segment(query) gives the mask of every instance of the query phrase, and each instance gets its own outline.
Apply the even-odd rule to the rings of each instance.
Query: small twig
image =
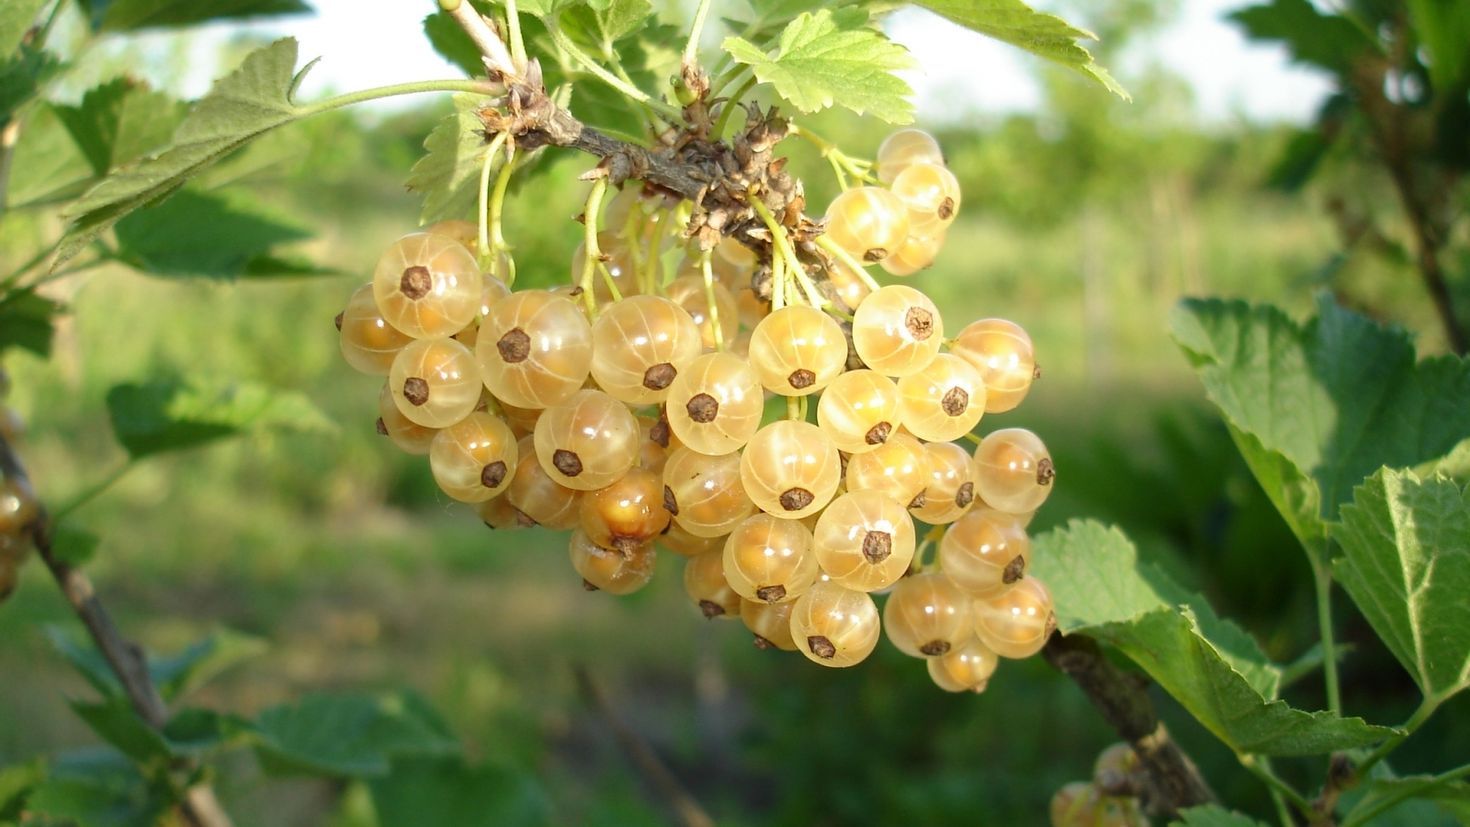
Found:
[[[146,724],[159,731],[169,722],[167,709],[148,671],[146,657],[141,647],[125,639],[98,597],[91,581],[85,574],[57,556],[52,545],[52,522],[43,508],[27,529],[36,550],[118,680],[135,711]],[[179,806],[184,819],[195,827],[230,827],[231,822],[208,785],[198,785],[188,790]],[[27,473],[9,442],[0,435],[0,468],[6,476],[28,483]]]
[[[498,75],[508,80],[519,78],[520,74],[513,58],[505,44],[490,25],[474,8],[468,0],[440,0],[440,7],[455,19],[481,52],[487,69],[493,76]]]
[[[587,703],[595,709],[625,752],[648,782],[654,787],[662,801],[672,808],[679,824],[685,827],[715,827],[715,822],[661,760],[643,737],[620,717],[603,691],[584,666],[576,666],[574,672],[579,688]]]
[[[1133,747],[1146,773],[1148,783],[1141,797],[1148,810],[1155,815],[1172,816],[1181,809],[1214,801],[1214,795],[1192,761],[1172,740],[1156,713],[1141,680],[1123,672],[1108,661],[1095,641],[1079,634],[1064,636],[1055,634],[1042,651],[1047,661],[1074,681],[1113,728]]]

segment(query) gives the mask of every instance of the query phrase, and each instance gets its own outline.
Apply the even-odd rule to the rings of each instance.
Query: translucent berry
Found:
[[[1097,827],[1097,812],[1100,802],[1100,794],[1096,787],[1088,782],[1072,782],[1065,785],[1054,794],[1049,805],[1049,814],[1052,827]]]
[[[499,401],[498,406],[504,419],[519,436],[524,436],[533,432],[536,423],[544,412],[543,408],[521,408]]]
[[[828,504],[840,483],[841,465],[837,449],[818,427],[802,421],[782,420],[760,429],[748,444],[742,456],[741,475],[746,491],[756,505],[766,512],[790,519],[800,519],[818,512]]]
[[[1014,517],[988,508],[976,507],[950,526],[940,544],[939,559],[941,567],[957,585],[976,597],[991,597],[1005,591],[1024,577],[1030,562],[1030,542],[1025,530]]]
[[[1094,764],[1093,780],[1102,790],[1115,790],[1127,786],[1129,779],[1140,771],[1140,761],[1138,755],[1127,742],[1118,742],[1110,745],[1100,752]]]
[[[481,273],[474,256],[466,247],[448,236],[424,233],[406,235],[392,244],[376,264],[373,281],[373,295],[384,318],[397,329],[414,338],[440,338],[453,336],[472,322],[479,310],[482,291]]]
[[[701,453],[717,455],[736,451],[746,444],[759,428],[764,406],[764,397],[755,372],[747,362],[732,354],[716,352],[698,357],[675,379],[668,393],[666,408],[670,429],[686,447]]]
[[[446,236],[463,246],[472,253],[477,252],[478,240],[478,223],[460,219],[447,219],[423,227],[422,232],[426,234]]]
[[[939,354],[920,372],[902,377],[897,383],[900,415],[905,428],[922,440],[943,442],[959,438],[973,430],[983,416],[987,391],[980,374],[969,362],[951,354]]]
[[[754,251],[737,241],[729,237],[723,237],[715,248],[716,257],[738,270],[744,270],[747,274],[757,266],[757,259]]]
[[[663,508],[663,485],[661,475],[636,467],[617,481],[604,488],[586,493],[582,498],[580,508],[580,526],[593,542],[601,546],[625,551],[652,542],[669,524],[671,514]]]
[[[31,487],[20,479],[0,477],[0,536],[11,537],[18,535],[35,519],[39,512],[37,502]]]
[[[690,315],[682,308],[668,299],[655,296],[633,296],[606,308],[593,325],[594,351],[591,372],[598,385],[611,396],[630,405],[647,405],[662,402],[679,373],[702,353],[702,343],[699,331]]]
[[[682,557],[690,557],[707,552],[721,550],[724,536],[708,537],[700,537],[690,533],[677,523],[671,521],[669,525],[656,541],[658,546]]]
[[[854,310],[869,295],[873,292],[866,281],[841,261],[834,261],[828,268],[827,273],[831,290],[835,292],[835,297],[843,303],[848,310]]]
[[[942,656],[930,659],[928,664],[930,676],[939,686],[947,691],[956,692],[965,691],[982,692],[998,666],[998,656],[972,635]]]
[[[864,186],[845,190],[830,203],[826,215],[826,235],[839,247],[858,260],[871,263],[881,261],[902,245],[909,232],[909,215],[903,201],[887,189],[871,186]]]
[[[917,499],[910,502],[910,511],[917,519],[932,525],[940,525],[954,522],[967,512],[976,499],[976,468],[970,454],[961,446],[948,442],[931,442],[923,445],[929,477],[928,483]]]
[[[750,363],[755,369],[763,386],[776,393],[788,396],[803,396],[815,393],[825,387],[843,371],[847,356],[846,340],[841,328],[833,318],[820,310],[806,305],[792,305],[773,312],[761,321],[753,331],[750,346]]]
[[[946,654],[973,635],[969,613],[970,596],[960,589],[942,572],[924,572],[900,579],[889,594],[883,613],[883,625],[889,640],[901,651],[913,657],[935,657]]]
[[[977,599],[972,605],[976,634],[983,643],[1001,657],[1020,659],[1032,656],[1041,650],[1056,626],[1052,597],[1041,581],[1033,576],[1024,578],[995,597]]]
[[[768,603],[757,601],[744,600],[741,605],[740,616],[747,628],[754,634],[756,647],[763,649],[775,648],[785,651],[795,651],[797,647],[791,633],[791,617],[795,602],[779,603]]]
[[[744,599],[770,603],[793,601],[807,590],[818,577],[818,567],[813,548],[812,534],[800,521],[783,519],[762,513],[749,517],[731,532],[723,547],[723,563],[726,580]]]
[[[395,357],[412,339],[388,323],[379,311],[372,290],[372,285],[368,284],[358,288],[352,295],[345,309],[338,318],[339,342],[342,355],[352,368],[365,374],[386,376]]]
[[[736,304],[740,323],[743,327],[752,330],[771,312],[771,306],[769,302],[761,300],[752,288],[746,287],[732,289]],[[733,344],[727,343],[727,350],[732,351],[737,350]],[[736,337],[747,335],[744,331]]]
[[[900,424],[898,389],[893,381],[873,370],[855,370],[839,375],[823,392],[817,407],[818,425],[839,450],[851,454],[860,454],[873,450],[887,441],[897,430]]]
[[[938,309],[928,297],[916,289],[902,285],[888,285],[868,296],[857,308],[853,325],[853,341],[858,355],[868,367],[888,376],[906,376],[923,370],[936,356],[943,338],[943,325]]]
[[[845,478],[847,491],[876,491],[908,508],[923,493],[930,479],[930,472],[924,446],[910,434],[902,431],[893,434],[882,444],[869,451],[849,457]]]
[[[581,310],[571,299],[545,291],[532,291],[514,293],[493,306],[481,324],[475,351],[486,385],[498,400],[521,408],[546,408],[564,401],[579,390],[589,375],[593,357],[592,331]]]
[[[509,485],[519,459],[517,442],[509,427],[500,418],[477,410],[464,419],[439,431],[431,443],[430,454],[431,471],[440,488],[453,499],[470,503],[483,502],[501,494]]]
[[[1052,460],[1044,444],[1034,433],[1019,427],[994,431],[985,437],[975,451],[978,476],[978,493],[985,503],[995,509],[1015,514],[1033,513],[1050,495],[1056,474]]]
[[[624,245],[615,232],[606,232],[598,234],[598,243],[601,254],[606,257],[604,264],[620,297],[626,298],[636,295],[640,292],[633,258],[628,248]],[[593,294],[599,304],[610,303],[614,297],[607,283],[607,277],[599,270],[595,270],[593,278]],[[573,253],[570,270],[571,284],[580,285],[583,277],[585,257],[585,243],[579,243]]]
[[[716,343],[713,316],[717,315],[723,342],[731,342],[738,332],[739,312],[734,296],[726,286],[716,281],[712,286],[715,300],[716,314],[711,314],[706,293],[706,287],[702,276],[687,276],[676,279],[666,287],[665,292],[668,298],[686,310],[694,320],[701,334],[703,345],[706,349],[715,349]]]
[[[882,629],[876,604],[866,593],[847,588],[830,581],[818,581],[794,603],[790,621],[790,631],[799,651],[809,659],[821,665],[833,667],[851,666],[864,660],[875,648]]]
[[[527,437],[518,442],[519,461],[506,496],[512,504],[537,524],[553,530],[567,530],[579,525],[581,491],[562,486],[548,475],[537,458],[532,438]]]
[[[410,420],[425,427],[443,428],[462,420],[479,404],[482,386],[474,356],[468,348],[453,339],[418,339],[405,347],[395,358],[390,369],[388,384],[398,409]]]
[[[605,487],[623,477],[638,461],[640,431],[637,420],[626,406],[602,391],[584,390],[574,394],[566,401],[548,409],[538,420],[534,433],[536,452],[543,467],[551,478],[560,484],[577,490],[588,491]]]
[[[869,490],[851,490],[832,502],[817,521],[814,533],[814,545],[819,566],[835,583],[864,592],[887,588],[903,576],[911,564],[915,549],[915,534],[912,520],[901,505],[880,492]]]
[[[734,619],[739,618],[741,599],[725,579],[723,565],[723,552],[717,549],[690,558],[686,561],[683,576],[685,590],[707,619]]]
[[[578,530],[573,533],[569,542],[569,553],[573,567],[583,579],[584,586],[590,590],[602,590],[614,595],[626,595],[637,591],[647,585],[653,576],[656,553],[651,545],[633,547],[628,550],[603,548],[591,541],[584,532]]]
[[[702,537],[719,537],[729,534],[733,529],[756,511],[755,505],[745,491],[740,468],[741,458],[738,452],[715,456],[702,454],[684,447],[671,454],[665,465],[663,475],[663,504],[680,527],[691,534]]]
[[[902,244],[879,264],[890,275],[901,277],[911,276],[932,266],[946,242],[946,231],[941,228],[929,228],[925,229],[913,229]]]
[[[916,232],[927,232],[941,231],[954,221],[961,203],[961,192],[959,182],[951,172],[940,163],[921,162],[911,164],[898,173],[891,185],[891,190],[908,208],[911,226]]]
[[[965,359],[979,370],[987,386],[986,412],[997,413],[1012,410],[1025,398],[1036,375],[1036,366],[1032,341],[1024,329],[1005,319],[983,319],[971,323],[961,330],[951,348],[953,354]]]
[[[637,417],[640,431],[638,467],[653,472],[661,477],[663,469],[669,455],[682,446],[682,442],[674,435],[666,417],[661,412],[658,417],[641,416]]]
[[[412,455],[426,455],[430,453],[432,443],[438,429],[422,426],[405,417],[399,409],[389,385],[385,384],[380,392],[378,409],[380,414],[376,424],[378,433],[389,438],[400,450]]]
[[[917,163],[944,164],[943,154],[937,141],[927,132],[913,128],[894,131],[880,145],[876,155],[877,173],[881,182],[886,185],[892,184],[903,170]]]
[[[507,496],[501,495],[478,504],[477,511],[482,521],[489,527],[496,530],[511,530],[534,527],[536,523],[512,504]]]

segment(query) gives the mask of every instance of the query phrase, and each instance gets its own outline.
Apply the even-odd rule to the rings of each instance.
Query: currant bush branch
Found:
[[[170,719],[167,708],[150,675],[145,654],[140,646],[124,637],[101,601],[92,582],[83,572],[58,556],[52,542],[54,522],[43,507],[38,507],[38,514],[25,529],[30,541],[122,688],[136,714],[150,728],[160,732]],[[231,827],[231,822],[208,785],[196,784],[183,791],[178,806],[183,819],[194,827]],[[0,433],[0,472],[29,486],[29,475],[9,441]],[[193,760],[182,760],[172,769],[191,776],[199,767]]]

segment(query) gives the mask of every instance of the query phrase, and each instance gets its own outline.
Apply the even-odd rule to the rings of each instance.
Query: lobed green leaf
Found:
[[[52,342],[54,317],[63,311],[64,306],[53,300],[28,289],[7,294],[0,301],[0,354],[11,348],[29,351],[41,357],[49,356]]]
[[[163,93],[151,90],[146,84],[124,76],[116,78],[87,91],[76,106],[52,105],[55,112],[98,176],[104,176],[116,168],[165,146],[184,117],[185,109],[182,103]]]
[[[263,265],[276,245],[309,238],[311,233],[293,224],[288,224],[237,197],[185,189],[157,204],[135,211],[116,223],[117,259],[145,273],[163,277],[197,277],[224,279],[270,275],[271,267]]]
[[[1188,808],[1180,812],[1180,818],[1170,822],[1170,827],[1266,827],[1263,823],[1243,814],[1229,811],[1216,805],[1207,805]]]
[[[1173,336],[1195,367],[1211,400],[1220,408],[1248,464],[1310,554],[1323,563],[1328,524],[1351,497],[1354,486],[1381,467],[1411,467],[1443,457],[1470,436],[1470,363],[1450,356],[1416,362],[1412,342],[1403,330],[1382,326],[1342,308],[1324,295],[1319,302],[1319,316],[1301,325],[1276,308],[1222,300],[1185,300],[1173,314]]]
[[[73,221],[60,243],[53,268],[72,257],[95,238],[126,215],[174,192],[189,178],[265,132],[300,118],[304,112],[290,100],[296,79],[297,44],[293,38],[281,39],[248,55],[238,69],[216,82],[208,95],[197,102],[175,132],[172,145],[163,152],[117,171],[88,190],[63,213]]]
[[[1058,16],[1036,11],[1020,0],[915,0],[915,4],[935,12],[961,25],[1082,73],[1101,84],[1112,93],[1125,100],[1131,99],[1127,91],[1094,58],[1078,41],[1082,39],[1097,40],[1092,33],[1071,25]]]
[[[1437,703],[1470,686],[1470,605],[1464,597],[1470,592],[1470,491],[1445,478],[1423,479],[1411,472],[1383,469],[1356,490],[1353,503],[1341,509],[1342,522],[1335,532],[1344,554],[1335,564],[1336,576],[1382,640],[1415,681],[1426,698]]]
[[[0,7],[0,58],[8,57],[19,48],[27,32],[36,21],[41,9],[49,0],[6,0]]]
[[[155,827],[173,804],[172,795],[163,785],[152,783],[124,756],[111,750],[87,750],[64,755],[53,762],[47,778],[32,791],[26,802],[27,817],[44,824],[48,818],[79,827]]]
[[[187,449],[241,434],[251,429],[276,427],[321,432],[332,430],[331,421],[303,395],[252,384],[192,383],[175,380],[161,380],[143,384],[125,384],[116,386],[109,391],[106,401],[115,436],[132,457],[140,458],[163,452]]]
[[[1250,39],[1277,42],[1286,45],[1295,60],[1341,74],[1349,74],[1354,63],[1364,55],[1378,49],[1378,44],[1342,15],[1320,12],[1309,0],[1271,0],[1266,3],[1238,10],[1228,15],[1240,25]]]
[[[892,72],[913,67],[914,62],[908,51],[868,25],[867,13],[861,8],[847,7],[836,10],[824,9],[799,15],[784,28],[774,50],[770,52],[740,37],[727,37],[722,45],[735,61],[750,66],[759,82],[771,84],[777,93],[800,112],[813,113],[836,105],[895,124],[912,122],[912,88]]]
[[[1275,755],[1311,755],[1375,744],[1394,731],[1353,718],[1341,718],[1329,712],[1307,713],[1274,698],[1282,675],[1242,629],[1216,616],[1202,599],[1189,594],[1153,567],[1138,562],[1136,550],[1120,532],[1089,522],[1075,522],[1035,538],[1033,573],[1050,587],[1057,607],[1058,627],[1063,634],[1083,632],[1125,653],[1218,738],[1236,752]]]
[[[425,155],[412,167],[406,186],[409,191],[418,193],[425,199],[420,217],[422,224],[446,219],[462,219],[474,214],[477,208],[480,174],[487,146],[482,122],[477,113],[486,100],[481,96],[458,92],[453,97],[454,113],[439,122],[424,141]]]
[[[312,695],[295,704],[269,708],[260,715],[254,727],[258,751],[268,771],[274,774],[310,774],[337,777],[377,777],[387,775],[394,757],[456,755],[460,747],[441,719],[420,697],[410,692],[387,696],[351,695]]]
[[[219,20],[236,20],[249,18],[310,13],[313,8],[301,0],[211,0],[205,3],[194,0],[78,0],[94,32],[121,32],[152,28],[173,28],[193,25]]]
[[[425,824],[452,825],[459,827],[527,827],[550,824],[549,803],[544,793],[532,778],[514,771],[490,765],[471,767],[460,757],[442,758],[401,758],[393,760],[390,774],[371,780],[369,785],[379,824],[383,827],[414,827]]]

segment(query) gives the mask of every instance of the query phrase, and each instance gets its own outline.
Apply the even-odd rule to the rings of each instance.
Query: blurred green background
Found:
[[[682,594],[678,559],[662,559],[654,586],[628,599],[583,592],[555,532],[493,533],[437,492],[423,459],[403,456],[373,432],[378,383],[341,363],[331,319],[389,242],[415,227],[419,203],[401,184],[446,101],[387,116],[336,113],[280,132],[232,163],[245,193],[316,234],[301,250],[340,277],[234,284],[154,280],[119,268],[61,281],[53,292],[73,305],[49,362],[20,354],[9,360],[15,406],[31,425],[24,451],[44,499],[59,501],[120,466],[125,456],[111,439],[102,400],[110,385],[162,373],[255,380],[304,392],[338,424],[332,434],[260,435],[144,464],[81,513],[79,523],[106,538],[91,571],[123,628],[153,648],[169,652],[220,625],[265,637],[270,651],[207,688],[201,704],[249,712],[321,689],[417,688],[446,714],[474,757],[534,773],[554,802],[557,824],[660,824],[668,818],[594,710],[578,698],[572,668],[584,666],[720,824],[1037,824],[1054,789],[1089,774],[1094,755],[1114,739],[1077,690],[1038,660],[1006,664],[980,698],[938,693],[919,665],[884,644],[870,661],[849,671],[816,670],[798,656],[757,651],[739,623],[705,622]],[[1290,126],[1198,122],[1179,79],[1152,65],[1126,79],[1137,100],[1126,105],[1061,72],[1034,64],[1044,90],[1043,114],[982,118],[937,129],[966,199],[938,265],[912,280],[936,299],[952,329],[984,315],[1011,318],[1031,331],[1045,375],[1021,409],[985,420],[990,427],[1023,425],[1043,435],[1059,467],[1059,488],[1033,524],[1038,531],[1082,515],[1120,524],[1146,554],[1202,590],[1286,661],[1315,640],[1310,578],[1293,540],[1247,472],[1166,330],[1170,308],[1181,295],[1234,295],[1306,312],[1315,290],[1332,289],[1343,303],[1418,331],[1422,353],[1445,347],[1411,270],[1368,249],[1345,254],[1328,202],[1343,199],[1395,227],[1386,181],[1345,163],[1295,194],[1267,187],[1268,172],[1294,132]],[[0,764],[94,742],[63,701],[88,691],[47,645],[42,624],[74,622],[40,566],[29,566],[17,596],[0,610]],[[541,285],[566,279],[586,158],[547,158],[552,171],[522,185],[508,208],[508,232],[525,278]],[[364,791],[325,782],[268,780],[243,755],[225,764],[219,791],[241,825],[373,824]],[[1413,705],[1412,687],[1349,608],[1340,609],[1340,625],[1356,649],[1344,665],[1348,713],[1399,721]],[[1170,728],[1198,759],[1224,799],[1265,814],[1264,792],[1200,729],[1156,692]],[[1462,698],[1404,752],[1402,770],[1445,765],[1453,744],[1470,740],[1470,709]],[[30,213],[0,237],[0,260],[10,266],[60,229],[55,217]],[[834,115],[813,124],[852,154],[871,155],[883,131]],[[835,191],[824,163],[794,140],[788,148],[817,206]],[[1322,690],[1309,679],[1288,693],[1313,709]],[[1306,782],[1319,768],[1284,761],[1283,774]],[[1128,13],[1167,15],[1167,4],[1133,2]]]

